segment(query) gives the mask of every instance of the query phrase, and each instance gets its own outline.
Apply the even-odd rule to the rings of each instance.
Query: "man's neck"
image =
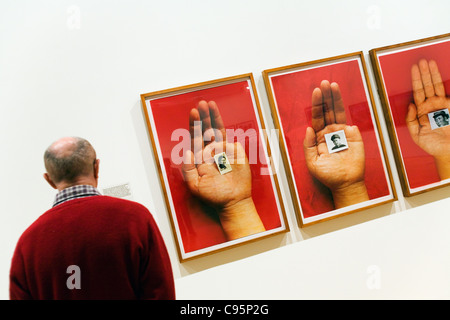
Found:
[[[57,184],[57,190],[60,191],[64,190],[64,189],[78,185],[88,185],[92,186],[96,188],[98,184],[96,179],[95,179],[88,177],[81,177],[75,181],[70,183],[63,181]]]

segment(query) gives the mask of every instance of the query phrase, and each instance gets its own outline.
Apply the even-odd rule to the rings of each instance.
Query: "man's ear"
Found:
[[[44,173],[43,175],[45,180],[49,183],[52,188],[57,189],[57,187],[55,183],[53,182],[48,174],[49,173]]]
[[[98,180],[99,172],[99,167],[100,159],[96,159],[94,162],[94,178]]]

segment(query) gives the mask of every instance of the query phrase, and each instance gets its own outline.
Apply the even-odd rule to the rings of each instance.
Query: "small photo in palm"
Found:
[[[227,153],[223,152],[214,156],[215,162],[217,166],[220,173],[223,174],[230,172],[232,169],[226,154]]]
[[[329,153],[333,153],[341,151],[348,149],[348,145],[345,134],[344,130],[340,130],[335,132],[325,134],[326,143],[328,148]]]
[[[428,114],[429,122],[430,120],[431,129],[436,129],[450,125],[449,117],[450,119],[450,117],[448,109],[442,109],[437,111],[429,113]]]

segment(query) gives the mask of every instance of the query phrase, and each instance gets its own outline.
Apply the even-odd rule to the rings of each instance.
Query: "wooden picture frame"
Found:
[[[382,135],[380,131],[378,118],[362,52],[357,52],[324,59],[264,70],[262,74],[268,96],[275,127],[279,129],[281,150],[299,226],[303,227],[382,204],[394,201],[397,197]],[[359,159],[355,164],[357,175],[353,175],[349,180],[348,192],[353,188],[354,195],[350,201],[345,201],[343,197],[352,193],[339,193],[340,186],[344,186],[340,169],[350,170],[342,164]],[[344,129],[349,146],[342,151],[331,154],[333,132]],[[361,138],[355,139],[359,135],[363,138],[361,143]],[[359,129],[353,130],[353,125]],[[361,189],[357,191],[358,184]]]
[[[434,122],[433,115],[440,110],[448,120],[448,112],[450,108],[450,64],[448,58],[450,54],[450,33],[442,35],[373,49],[369,52],[375,76],[392,145],[404,195],[408,197],[442,187],[450,185],[450,125],[439,128]],[[439,74],[435,90],[434,80],[430,76],[436,68]]]
[[[160,179],[177,246],[180,262],[284,232],[289,231],[276,174],[271,163],[271,152],[265,136],[265,127],[254,82],[253,75],[249,73],[150,93],[142,94],[141,99],[149,133],[158,167]]]

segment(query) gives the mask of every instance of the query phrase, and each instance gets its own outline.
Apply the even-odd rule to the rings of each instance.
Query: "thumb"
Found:
[[[303,144],[303,146],[305,157],[307,164],[314,160],[318,155],[317,144],[316,135],[314,129],[310,127],[307,127],[307,128]]]
[[[412,103],[410,103],[408,107],[407,113],[405,118],[406,124],[412,138],[416,143],[418,138],[420,127],[420,126],[419,122],[417,118],[417,111],[416,106]]]
[[[195,164],[194,163],[194,155],[192,151],[188,150],[187,150],[184,157],[182,167],[182,171],[183,177],[188,187],[191,192],[196,193],[198,189],[199,180],[199,176],[197,168]]]

